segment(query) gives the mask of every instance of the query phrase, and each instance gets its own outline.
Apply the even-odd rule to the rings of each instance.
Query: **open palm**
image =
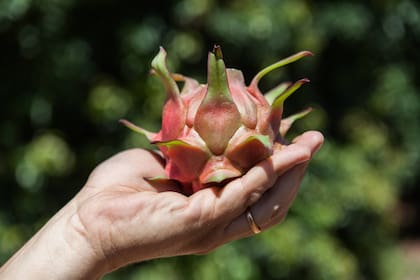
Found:
[[[183,195],[175,184],[150,184],[144,178],[164,175],[163,161],[157,154],[139,149],[128,150],[118,154],[99,165],[91,174],[84,188],[75,198],[80,229],[88,239],[94,249],[106,260],[109,270],[115,269],[125,264],[142,260],[176,255],[205,253],[229,241],[252,235],[244,213],[250,205],[256,221],[263,230],[280,222],[285,216],[303,177],[307,163],[322,143],[322,136],[316,132],[308,132],[295,139],[294,143],[274,152],[273,156],[254,167],[243,176],[229,183],[223,188],[213,187],[202,190],[190,196]]]

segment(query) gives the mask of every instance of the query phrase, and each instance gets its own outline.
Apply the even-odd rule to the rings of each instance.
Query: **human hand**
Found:
[[[232,181],[222,188],[216,187],[204,189],[188,197],[182,194],[175,184],[150,185],[145,178],[163,175],[164,171],[160,158],[153,153],[139,149],[129,150],[118,154],[99,165],[92,173],[80,193],[60,212],[44,228],[39,239],[50,240],[52,246],[61,240],[54,235],[65,232],[66,241],[70,246],[77,249],[76,259],[73,252],[69,252],[67,267],[79,268],[73,278],[82,278],[86,276],[97,277],[130,263],[150,259],[180,255],[206,253],[230,241],[249,236],[254,234],[247,221],[247,209],[250,208],[256,223],[264,230],[280,222],[285,216],[296,194],[310,159],[323,143],[322,135],[316,132],[307,132],[295,139],[292,144],[285,146],[271,157],[250,170],[242,177]]]
[[[164,170],[158,157],[149,152],[137,149],[123,152],[106,161],[96,168],[89,178],[84,189],[76,198],[80,221],[92,246],[108,261],[108,271],[117,268],[127,263],[148,259],[178,255],[205,253],[227,242],[253,234],[249,227],[246,217],[246,210],[250,205],[256,222],[263,230],[281,221],[287,212],[299,186],[309,159],[322,143],[322,138],[318,133],[312,132],[301,136],[292,144],[275,153],[270,159],[259,164],[242,177],[229,183],[223,188],[214,187],[205,189],[187,197],[181,194],[176,185],[167,185],[155,186],[148,183],[144,178],[164,175]]]

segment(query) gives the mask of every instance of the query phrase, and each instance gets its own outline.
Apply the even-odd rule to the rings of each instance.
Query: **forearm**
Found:
[[[73,205],[69,204],[59,212],[22,247],[9,261],[0,268],[0,279],[98,279],[104,273],[100,269],[100,264],[92,249],[87,241],[79,231],[71,224],[75,222]]]

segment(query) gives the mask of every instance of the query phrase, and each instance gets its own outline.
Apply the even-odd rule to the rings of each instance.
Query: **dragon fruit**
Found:
[[[249,170],[254,165],[272,155],[274,149],[281,148],[285,134],[295,120],[307,114],[311,108],[282,120],[283,105],[286,98],[310,80],[302,79],[294,83],[282,83],[263,95],[258,87],[260,79],[273,70],[312,54],[308,51],[303,51],[275,63],[263,69],[254,77],[249,86],[245,85],[243,74],[240,70],[226,68],[220,47],[216,45],[213,51],[208,54],[208,84],[201,84],[192,78],[179,74],[171,73],[166,66],[166,52],[162,47],[152,62],[152,72],[161,78],[167,92],[167,100],[163,108],[162,127],[158,133],[154,133],[137,126],[126,120],[120,120],[127,127],[146,136],[150,142],[157,145],[166,161],[165,169],[166,177],[149,178],[150,181],[172,180],[178,182],[182,187],[183,193],[190,194],[208,186],[223,185],[226,181],[239,177]],[[177,82],[184,82],[181,92],[178,86]]]

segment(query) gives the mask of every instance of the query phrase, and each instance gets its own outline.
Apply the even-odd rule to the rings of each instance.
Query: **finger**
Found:
[[[304,175],[308,162],[304,162],[295,167],[283,176],[280,176],[276,182],[275,186],[267,190],[261,199],[251,209],[254,220],[258,226],[264,229],[274,225],[282,221],[286,215],[291,205],[295,198]],[[236,239],[242,237],[249,236],[254,234],[249,227],[248,219],[246,217],[247,213],[245,212],[233,221],[226,229],[226,233],[230,240]],[[323,143],[324,139],[322,134],[316,131],[309,131],[297,137],[293,140],[293,144],[309,147],[311,158],[319,150]]]
[[[303,163],[293,168],[292,172],[290,172],[282,186],[278,186],[270,189],[262,199],[258,203],[253,206],[253,211],[255,211],[257,216],[256,219],[261,222],[261,227],[265,229],[277,224],[283,220],[295,199],[299,191],[299,188],[303,179],[308,163]]]
[[[307,162],[320,147],[323,142],[323,136],[318,132],[317,131],[306,132],[299,137],[295,139],[293,144],[286,146],[282,149],[274,153],[272,157],[248,171],[240,180],[236,180],[226,186],[221,192],[217,207],[225,216],[231,211],[235,214],[240,214],[250,205],[254,204],[262,195],[266,191],[272,186],[277,179],[278,175],[282,174],[291,168],[303,162]],[[237,209],[241,212],[234,212],[233,209]]]
[[[306,169],[308,163],[303,163],[293,168],[277,180],[276,185],[269,189],[257,203],[250,207],[250,211],[257,226],[263,230],[279,223],[284,219],[291,205],[295,198]],[[247,213],[245,212],[238,217],[229,225],[225,229],[226,238],[230,241],[236,239],[254,235],[247,218]]]
[[[310,132],[302,135],[302,137],[296,139],[294,143],[283,147],[280,151],[276,151],[270,158],[262,162],[247,172],[243,177],[231,182],[223,188],[208,188],[196,193],[189,198],[194,209],[200,209],[204,214],[211,215],[211,220],[218,220],[227,223],[242,214],[248,206],[253,204],[261,197],[263,193],[273,185],[279,175],[298,164],[309,160],[314,151],[319,147],[322,137],[316,132]]]
[[[313,156],[321,147],[324,141],[324,137],[323,137],[322,133],[321,133],[317,131],[309,131],[300,135],[293,139],[292,143],[299,144],[308,145],[306,146],[310,147],[311,152],[311,156]]]
[[[88,186],[101,186],[101,189],[118,186],[129,186],[138,190],[144,190],[145,187],[149,187],[151,191],[156,188],[145,182],[144,178],[162,177],[165,175],[162,159],[160,156],[152,152],[141,149],[131,149],[119,153],[110,158],[99,165],[95,168],[89,177],[86,184]]]

